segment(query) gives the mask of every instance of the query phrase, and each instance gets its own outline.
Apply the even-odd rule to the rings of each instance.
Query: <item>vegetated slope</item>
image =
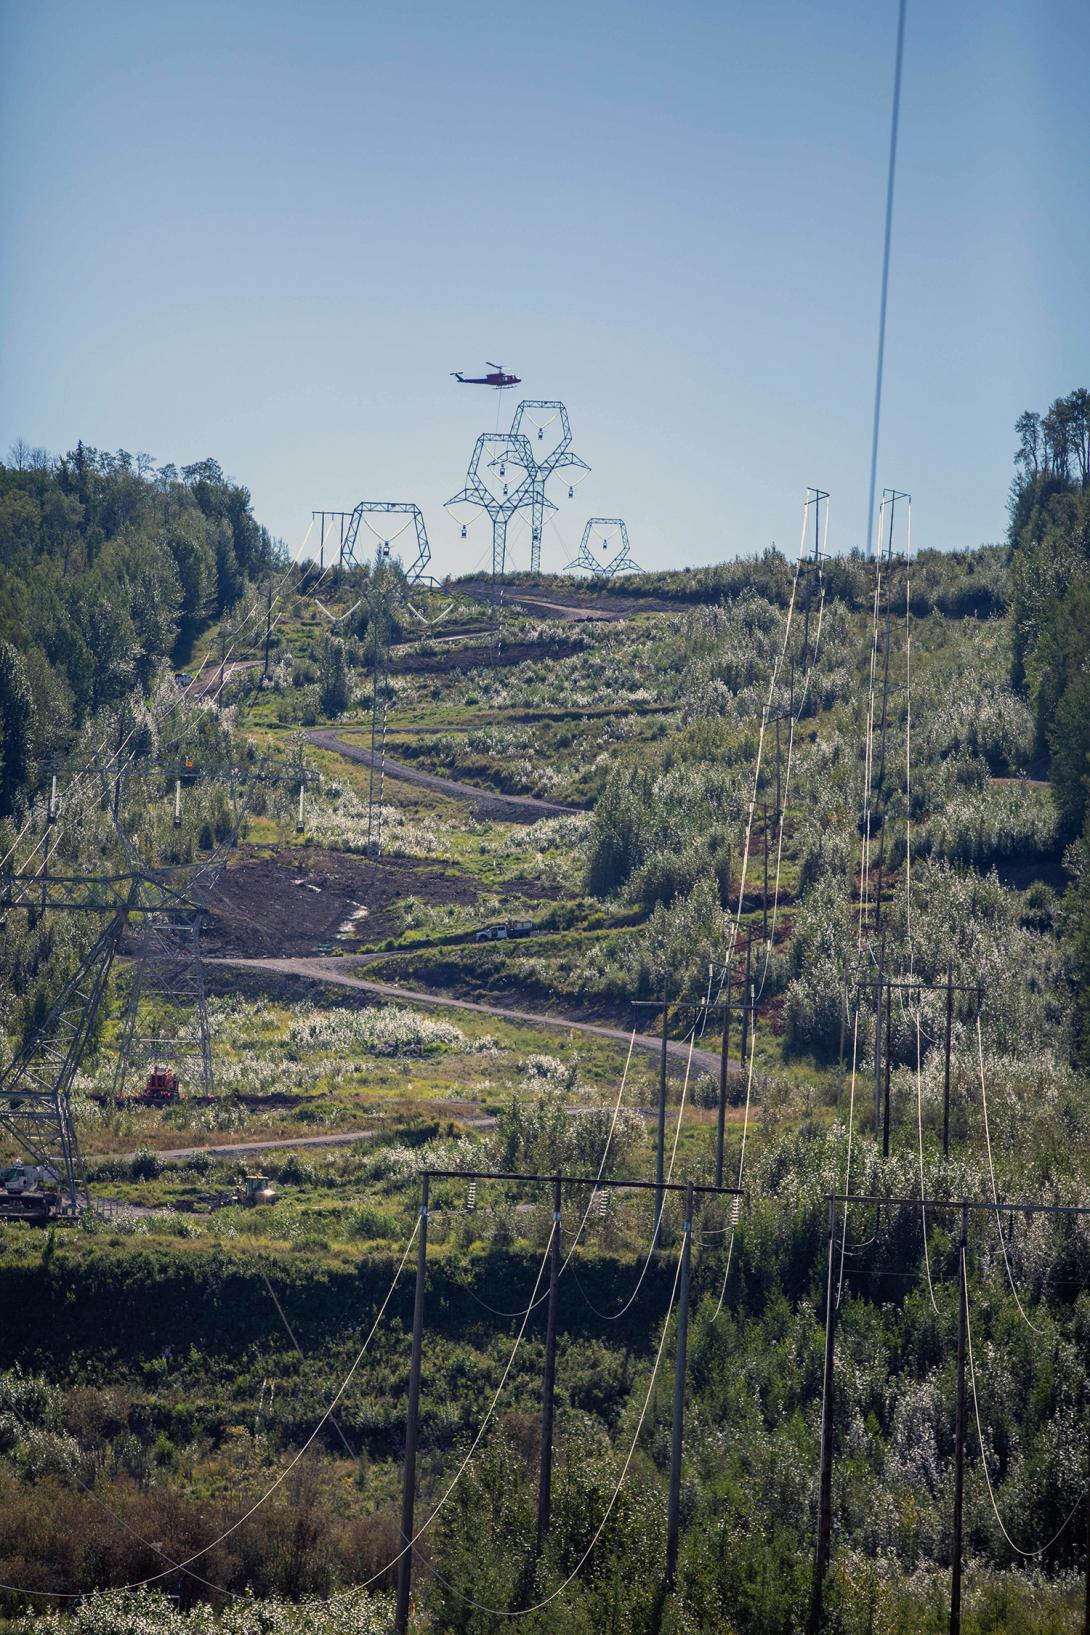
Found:
[[[385,858],[414,857],[474,887],[471,901],[404,902],[384,973],[425,972],[518,987],[622,1010],[632,993],[702,992],[737,915],[754,940],[752,973],[761,998],[741,1223],[712,1203],[697,1218],[679,1582],[666,1619],[748,1635],[801,1628],[809,1595],[822,1369],[827,1192],[845,1186],[908,1198],[992,1197],[980,1073],[999,1195],[1088,1203],[1086,1084],[1069,1060],[1078,1014],[1066,933],[1072,904],[1054,891],[1067,822],[1038,777],[1042,746],[1067,747],[1039,687],[1026,698],[1008,589],[1025,544],[894,568],[886,782],[867,854],[861,801],[873,644],[871,568],[851,558],[828,569],[816,658],[781,678],[770,699],[781,720],[782,837],[775,814],[775,729],[766,730],[756,820],[749,823],[759,728],[791,593],[793,566],[773,557],[708,574],[711,605],[690,605],[690,576],[660,580],[656,594],[680,610],[586,627],[578,654],[428,676],[394,688],[390,723],[417,734],[416,764],[589,805],[591,815],[511,829],[386,789]],[[285,1200],[272,1215],[146,1220],[45,1245],[21,1229],[4,1235],[18,1305],[40,1294],[51,1317],[35,1340],[32,1380],[9,1369],[3,1389],[17,1403],[0,1520],[0,1580],[115,1583],[156,1569],[131,1536],[96,1555],[71,1471],[96,1470],[99,1492],[148,1538],[196,1549],[263,1492],[322,1415],[410,1237],[421,1168],[572,1169],[649,1175],[654,1155],[631,1106],[654,1079],[633,1080],[610,1136],[616,1078],[588,1084],[577,1051],[517,1052],[399,1018],[397,1029],[333,1008],[316,1015],[249,998],[220,1021],[240,1069],[268,1061],[297,1094],[320,1082],[317,1117],[345,1108],[352,1075],[402,1074],[406,1092],[446,1061],[467,1095],[486,1077],[499,1124],[484,1136],[438,1122],[399,1123],[353,1153],[274,1159]],[[422,1628],[492,1627],[472,1603],[509,1609],[575,1578],[550,1605],[522,1620],[531,1630],[659,1629],[673,1328],[627,1481],[612,1501],[654,1364],[679,1238],[677,1207],[631,1308],[652,1227],[647,1204],[619,1199],[594,1210],[561,1285],[557,1486],[549,1545],[532,1570],[543,1311],[532,1314],[482,1443],[431,1529],[416,1591]],[[834,1620],[844,1635],[944,1629],[952,1487],[958,1252],[950,1215],[912,1205],[847,1216],[837,1342]],[[994,1497],[1013,1539],[1032,1548],[1059,1534],[1031,1576],[998,1534],[972,1428],[966,1489],[967,1595],[979,1630],[1075,1630],[1081,1614],[1079,1511],[1085,1419],[1088,1234],[1079,1220],[1002,1218],[978,1214],[972,1228],[968,1272],[976,1385]],[[232,1589],[319,1596],[378,1571],[397,1554],[397,1489],[404,1402],[409,1290],[401,1283],[374,1344],[314,1449],[248,1524],[207,1558],[207,1577]],[[434,1188],[424,1372],[420,1520],[444,1491],[488,1410],[519,1329],[541,1265],[551,1200],[510,1186]],[[872,1005],[858,997],[860,880],[874,892],[880,843],[888,961],[908,985],[891,1002],[891,1156],[872,1139]],[[250,843],[359,855],[366,819],[353,769],[324,756],[300,837],[290,799],[258,812]],[[412,953],[412,940],[495,917],[511,881],[548,879],[551,934],[525,946]],[[271,689],[239,677],[236,695],[253,732],[302,725],[322,639],[308,636],[283,651]],[[716,1082],[693,1075],[679,1137],[678,1174],[711,1177]],[[944,997],[910,985],[941,982],[950,963],[960,984],[952,1033],[952,1153],[941,1156]],[[366,717],[371,676],[346,658],[346,719]],[[143,1183],[126,1167],[116,1187],[201,1187],[202,1177],[160,1175]],[[257,1268],[265,1267],[304,1354],[294,1352]],[[727,1178],[738,1175],[740,1107],[732,1109]],[[565,1232],[580,1224],[586,1197],[563,1194]],[[100,1320],[125,1300],[128,1329]],[[1085,492],[1070,473],[1060,512]],[[148,1304],[146,1324],[131,1321],[134,1291]]]

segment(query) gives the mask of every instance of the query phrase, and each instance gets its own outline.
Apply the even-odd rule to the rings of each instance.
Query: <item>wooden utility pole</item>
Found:
[[[769,852],[769,816],[767,802],[762,802],[763,822],[763,889],[762,896],[763,938],[767,947],[768,937],[768,874]]]
[[[964,1458],[966,1431],[966,1390],[965,1371],[967,1336],[967,1262],[968,1208],[962,1204],[959,1252],[959,1312],[955,1432],[955,1479],[952,1542],[952,1567],[949,1635],[961,1635],[961,1609],[963,1530]]]
[[[888,1158],[890,1150],[891,1094],[892,1047],[892,984],[887,982],[885,986],[885,1040],[883,1122],[882,1142],[884,1158]]]
[[[408,1627],[413,1551],[417,1445],[421,1372],[424,1299],[426,1271],[429,1175],[423,1175],[418,1230],[418,1250],[406,1427],[400,1547],[398,1565],[395,1627],[396,1635],[405,1635]]]
[[[687,1341],[693,1205],[693,1185],[689,1183],[686,1193],[680,1277],[670,1469],[666,1566],[667,1590],[673,1590],[676,1580],[679,1535],[684,1401],[687,1357]]]
[[[882,1065],[882,998],[885,973],[885,937],[883,933],[880,946],[877,977],[875,985],[874,1041],[874,1129],[876,1138],[881,1125]]]
[[[775,719],[776,731],[776,811],[778,820],[782,811],[781,792],[781,738],[780,731],[781,715],[777,714]]]
[[[219,685],[216,689],[216,707],[218,711],[224,709],[224,682],[227,678],[227,632],[221,624],[219,628]]]
[[[272,581],[270,576],[267,586],[266,609],[266,620],[264,645],[263,680],[268,680],[271,636]]]
[[[752,939],[747,939],[746,950],[746,961],[743,992],[740,1056],[742,1072],[746,1071],[749,1053],[750,1014],[753,1008],[752,983]]]
[[[1084,1609],[1084,1635],[1090,1635],[1090,1488],[1087,1493],[1086,1530],[1085,1604]],[[1087,1427],[1088,1431],[1088,1457],[1090,1457],[1090,1411],[1088,1411]]]
[[[948,1157],[949,1149],[950,1100],[953,1011],[953,997],[952,966],[947,964],[945,1020],[944,1075],[943,1110],[943,1154]]]
[[[731,1025],[730,982],[729,972],[725,988],[724,1020],[721,1045],[717,1115],[715,1185],[722,1186],[724,1156],[725,1120],[729,1071],[729,1046]]]
[[[555,1378],[556,1368],[557,1293],[560,1270],[561,1202],[561,1178],[558,1172],[554,1181],[552,1234],[550,1242],[549,1286],[547,1309],[544,1374],[543,1382],[538,1512],[537,1551],[541,1551],[550,1524],[553,1453]]]
[[[668,1027],[668,987],[664,984],[662,1003],[662,1021],[657,1115],[655,1224],[657,1231],[661,1232],[661,1224],[664,1201],[664,1159],[667,1085]]]
[[[808,1630],[810,1635],[818,1635],[822,1624],[824,1584],[829,1565],[832,1535],[832,1493],[834,1369],[836,1308],[834,1291],[835,1203],[831,1197],[828,1202],[827,1245],[827,1274],[825,1326],[824,1373],[822,1402],[819,1479],[819,1498],[813,1586]]]

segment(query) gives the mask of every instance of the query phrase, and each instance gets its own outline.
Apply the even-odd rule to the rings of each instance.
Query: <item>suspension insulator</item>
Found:
[[[467,527],[463,524],[461,528],[461,538],[464,539],[467,537]]]
[[[543,440],[543,428],[539,427],[537,432],[537,436],[538,440]]]
[[[499,474],[502,478],[505,474],[505,465],[502,461],[499,466]]]
[[[574,498],[574,490],[573,486],[569,485],[568,492],[568,498],[570,499]]]
[[[504,482],[503,491],[503,495],[506,496],[508,495],[508,484]]]

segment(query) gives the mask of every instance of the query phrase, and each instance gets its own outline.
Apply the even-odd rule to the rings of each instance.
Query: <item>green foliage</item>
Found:
[[[16,702],[12,744],[4,744],[7,770],[0,770],[0,816],[29,776],[32,752],[66,747],[69,734],[89,717],[118,706],[135,692],[147,694],[165,660],[183,661],[205,621],[234,607],[248,582],[266,573],[274,558],[273,543],[252,517],[248,490],[227,481],[215,461],[203,461],[177,472],[171,465],[155,471],[148,456],[98,452],[81,444],[59,460],[17,444],[0,473],[0,640],[18,647],[39,725]],[[0,680],[5,693],[14,685],[11,662],[6,660]],[[28,744],[21,758],[18,752],[20,732]]]
[[[10,815],[15,809],[18,798],[29,777],[35,710],[24,663],[17,649],[6,641],[0,641],[0,817]]]
[[[320,708],[323,715],[333,717],[340,715],[347,708],[350,694],[347,662],[344,642],[336,637],[328,637],[323,645],[319,662],[318,694]]]

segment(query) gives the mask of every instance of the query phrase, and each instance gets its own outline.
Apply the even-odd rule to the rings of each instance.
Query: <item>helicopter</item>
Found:
[[[463,384],[481,384],[502,390],[521,383],[520,377],[504,372],[501,366],[491,362],[487,362],[487,367],[495,372],[483,377],[466,377],[460,372],[452,372],[452,378]]]

